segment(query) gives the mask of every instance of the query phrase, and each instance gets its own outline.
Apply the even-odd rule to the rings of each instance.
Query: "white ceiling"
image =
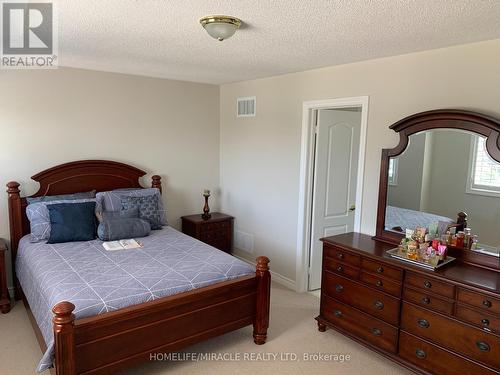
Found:
[[[52,0],[57,4],[59,21],[59,65],[217,84],[264,77],[363,60],[491,39],[500,38],[500,0],[250,0]],[[211,39],[198,23],[198,18],[211,14],[226,14],[241,18],[246,25],[231,38],[222,42]]]

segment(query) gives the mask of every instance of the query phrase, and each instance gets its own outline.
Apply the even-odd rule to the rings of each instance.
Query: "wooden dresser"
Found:
[[[228,215],[216,212],[211,214],[211,218],[207,220],[203,219],[200,214],[185,216],[181,217],[182,223],[182,229],[183,233],[187,234],[220,250],[230,253],[232,249],[233,227],[234,218]]]
[[[323,239],[323,259],[320,315],[316,318],[319,330],[323,331],[330,327],[408,368],[418,373],[442,375],[455,374],[470,374],[479,375],[500,373],[500,273],[457,261],[434,272],[421,269],[387,257],[383,253],[395,246],[374,240],[369,236],[357,233],[349,233]]]
[[[0,312],[4,314],[9,312],[11,308],[9,292],[8,291],[7,280],[6,265],[5,254],[7,250],[7,246],[4,240],[0,238]]]

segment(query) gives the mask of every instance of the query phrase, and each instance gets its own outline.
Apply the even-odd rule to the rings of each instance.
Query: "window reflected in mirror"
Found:
[[[434,129],[411,135],[408,146],[402,154],[389,159],[388,184],[385,230],[404,233],[406,229],[414,229],[419,226],[427,228],[438,225],[443,228],[456,223],[459,212],[465,212],[467,216],[467,225],[478,238],[479,242],[478,247],[486,252],[498,256],[500,249],[500,164],[489,155],[486,148],[486,139],[482,136],[465,131],[450,129]]]

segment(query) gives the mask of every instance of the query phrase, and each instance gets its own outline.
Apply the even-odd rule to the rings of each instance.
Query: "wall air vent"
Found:
[[[243,97],[237,99],[237,117],[255,117],[256,113],[256,97]]]

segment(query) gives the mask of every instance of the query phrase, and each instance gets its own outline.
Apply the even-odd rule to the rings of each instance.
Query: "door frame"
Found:
[[[322,109],[335,109],[353,107],[361,107],[361,122],[357,179],[356,190],[356,206],[354,222],[354,231],[360,231],[361,225],[362,201],[364,171],[368,113],[369,96],[364,96],[355,97],[308,101],[303,102],[302,128],[301,145],[299,197],[296,260],[296,292],[304,292],[308,290],[308,282],[311,228],[312,218],[312,205],[315,140],[314,111]]]

